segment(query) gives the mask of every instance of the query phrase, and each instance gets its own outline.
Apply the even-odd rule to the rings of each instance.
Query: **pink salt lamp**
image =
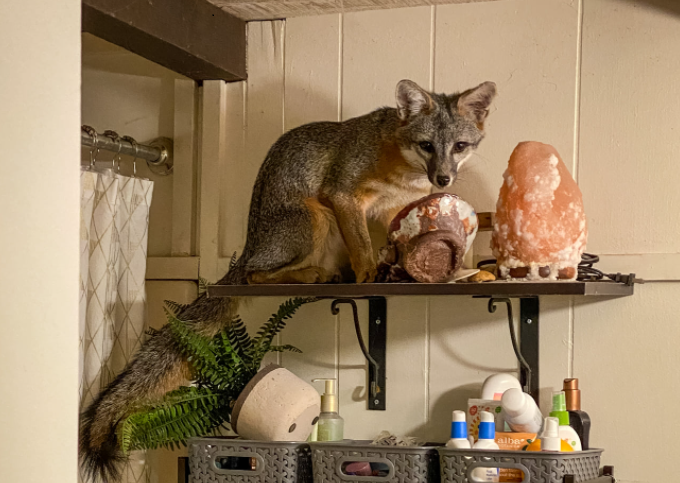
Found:
[[[496,219],[492,236],[491,247],[497,260],[499,278],[533,280],[574,280],[577,276],[577,267],[586,246],[587,229],[581,191],[553,146],[537,142],[521,142],[511,154],[496,208]]]

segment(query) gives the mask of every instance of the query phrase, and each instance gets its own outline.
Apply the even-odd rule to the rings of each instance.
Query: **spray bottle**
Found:
[[[338,413],[338,398],[336,390],[336,378],[318,378],[311,381],[316,382],[325,381],[325,391],[321,397],[321,413],[319,414],[317,440],[320,441],[339,441],[343,439],[344,423],[343,419]]]

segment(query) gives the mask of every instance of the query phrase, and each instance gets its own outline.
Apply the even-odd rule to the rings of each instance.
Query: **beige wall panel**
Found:
[[[222,275],[217,272],[219,261],[219,235],[220,187],[219,183],[221,167],[225,162],[226,154],[226,134],[225,130],[227,115],[226,109],[227,97],[226,83],[218,80],[205,81],[201,91],[201,119],[202,124],[199,162],[198,169],[199,188],[198,193],[198,245],[200,260],[199,275],[210,283],[216,283]]]
[[[286,20],[285,53],[285,131],[307,123],[319,121],[339,121],[339,106],[340,42],[341,14],[313,17],[300,17]]]
[[[175,115],[174,100],[176,81],[186,78],[123,49],[88,34],[83,34],[82,88],[82,124],[91,125],[100,133],[108,129],[116,130],[120,135],[130,135],[142,144],[160,136],[173,138],[175,131]],[[137,176],[154,180],[153,200],[150,209],[148,251],[149,256],[171,256],[173,240],[178,240],[177,231],[173,238],[173,194],[175,182],[186,183],[186,189],[191,190],[192,177],[160,176],[151,173],[144,161],[136,161]],[[123,156],[120,172],[130,175],[133,171],[133,157]],[[115,153],[101,151],[97,160],[110,161]],[[89,150],[81,149],[82,159],[89,160]],[[183,156],[181,143],[179,156]],[[181,173],[184,167],[179,167]]]
[[[359,348],[350,305],[340,305],[339,326],[339,375],[340,413],[345,420],[345,437],[357,439],[373,439],[383,430],[402,435],[420,434],[426,418],[426,357],[427,353],[426,336],[426,297],[394,297],[388,299],[387,314],[387,390],[386,411],[368,411],[367,406],[368,389],[367,384],[368,364]],[[359,317],[364,341],[368,347],[368,302],[358,301]]]
[[[0,4],[0,130],[2,137],[0,172],[0,204],[2,208],[0,238],[0,300],[3,316],[0,350],[1,397],[0,404],[0,480],[4,482],[41,483],[48,480],[53,483],[74,483],[77,479],[79,288],[79,205],[78,132],[80,121],[79,91],[81,79],[80,1],[62,0],[44,3],[19,0],[3,0]]]
[[[651,4],[618,0],[588,0],[584,5],[582,83],[580,183],[590,224],[589,249],[597,253],[676,253],[680,251],[677,231],[668,228],[680,226],[680,191],[677,186],[680,175],[678,132],[680,124],[680,85],[675,81],[680,73],[680,18],[676,1],[662,0]],[[621,203],[621,193],[633,195],[631,202]]]
[[[546,416],[552,409],[552,391],[562,388],[564,378],[572,377],[573,361],[573,301],[571,297],[558,296],[540,297],[539,302],[540,306],[539,349],[540,365],[539,370],[539,404]],[[519,326],[519,312],[515,323]]]
[[[251,178],[252,168],[245,162],[246,118],[246,82],[235,82],[226,84],[225,155],[220,171],[219,193],[220,197],[219,238],[220,256],[230,259],[236,251],[237,257],[242,251],[245,244],[249,203],[252,192],[252,184],[242,182],[242,175]],[[228,266],[217,269],[220,275],[226,272]]]
[[[552,0],[510,0],[501,2],[437,6],[435,31],[435,91],[450,93],[467,89],[489,80],[497,84],[498,94],[486,123],[487,138],[481,143],[477,153],[462,168],[458,183],[451,189],[472,204],[479,211],[494,211],[505,168],[512,150],[520,141],[535,140],[554,145],[570,169],[572,165],[573,145],[578,13],[575,2]],[[489,254],[488,236],[482,235],[476,248]]]
[[[678,346],[680,331],[676,307],[672,302],[680,296],[680,284],[658,284],[638,286],[633,297],[588,303],[589,299],[582,299],[576,304],[575,319],[575,348],[574,375],[580,378],[583,409],[589,413],[592,421],[591,446],[606,448],[602,463],[616,466],[617,481],[624,483],[652,483],[669,479],[668,470],[662,466],[652,465],[640,455],[640,448],[653,448],[656,456],[672,460],[680,449],[680,442],[672,437],[660,442],[659,437],[659,419],[661,415],[673,411],[662,407],[665,400],[672,404],[680,398],[680,387],[677,382],[677,369],[680,364],[680,352]],[[672,432],[676,425],[672,421],[668,427]]]
[[[342,118],[346,119],[365,114],[377,108],[385,106],[395,107],[395,89],[398,82],[403,79],[411,79],[427,89],[430,81],[430,41],[431,7],[419,7],[415,8],[353,13],[345,14],[343,22],[342,97]]]
[[[172,255],[182,257],[192,256],[196,253],[195,243],[196,239],[195,233],[197,200],[196,164],[197,140],[197,87],[194,81],[187,79],[175,79],[174,96],[173,167],[172,232]]]

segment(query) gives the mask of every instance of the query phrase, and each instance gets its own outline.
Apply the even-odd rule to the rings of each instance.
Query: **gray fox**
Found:
[[[377,273],[366,219],[376,220],[386,226],[404,206],[430,193],[433,185],[440,189],[450,186],[457,178],[458,170],[476,149],[484,136],[484,123],[496,91],[495,83],[485,82],[472,89],[452,95],[429,93],[410,80],[401,80],[396,87],[396,108],[380,108],[366,115],[340,122],[317,122],[301,126],[282,135],[270,149],[256,179],[251,200],[246,244],[242,254],[219,284],[316,283],[342,281],[342,269],[348,257],[356,283],[371,282]],[[143,403],[161,396],[190,378],[190,368],[173,339],[169,329],[165,327],[147,340],[127,367],[93,402],[81,415],[79,447],[82,467],[92,477],[111,482],[119,477],[118,463],[122,460],[116,437],[117,424]],[[237,299],[210,299],[203,295],[176,314],[180,319],[192,322],[196,331],[207,336],[214,336],[234,318],[237,308]]]

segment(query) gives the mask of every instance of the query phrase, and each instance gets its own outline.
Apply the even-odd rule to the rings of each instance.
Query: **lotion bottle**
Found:
[[[482,411],[480,417],[480,422],[478,427],[479,433],[478,441],[474,444],[473,449],[499,450],[499,446],[495,441],[495,420],[493,414],[486,411]],[[473,481],[480,482],[499,482],[499,468],[494,468],[480,467],[474,469],[472,473]]]
[[[336,378],[318,378],[311,381],[316,382],[325,381],[325,391],[321,397],[321,412],[317,424],[318,425],[317,436],[317,441],[340,441],[343,439],[344,427],[344,420],[338,413],[338,400],[336,388]]]
[[[566,408],[569,415],[569,424],[576,432],[580,439],[583,450],[589,449],[589,437],[591,422],[589,414],[581,410],[581,392],[578,386],[578,379],[574,378],[569,378],[564,380],[563,389],[565,393],[566,403]]]
[[[558,391],[553,393],[553,410],[549,413],[550,417],[558,418],[559,424],[559,434],[561,439],[565,441],[576,451],[581,451],[582,447],[580,439],[577,433],[569,424],[569,415],[566,409],[565,391]]]
[[[465,449],[470,449],[471,447],[470,443],[467,437],[467,428],[465,412],[458,410],[454,410],[452,415],[451,432],[451,439],[446,443],[446,447],[450,448]]]
[[[519,389],[511,388],[504,392],[501,401],[504,420],[513,432],[532,433],[539,433],[543,422],[543,416],[541,412],[533,398]]]

